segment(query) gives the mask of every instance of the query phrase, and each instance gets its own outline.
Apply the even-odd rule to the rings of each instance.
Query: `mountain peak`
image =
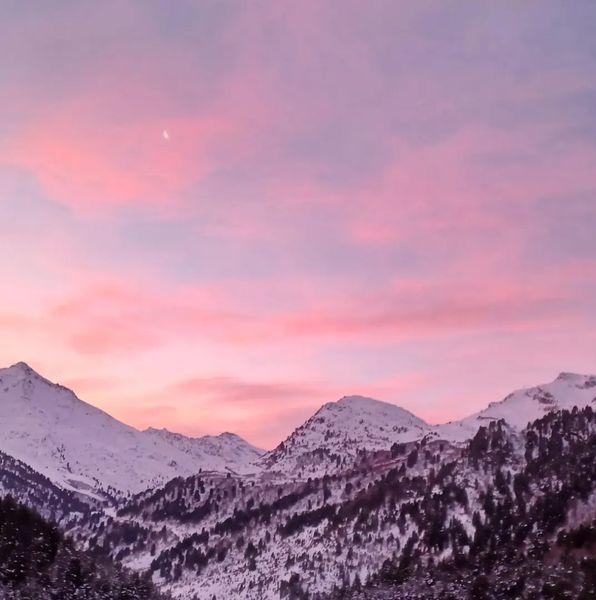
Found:
[[[360,406],[368,406],[383,405],[388,403],[379,400],[364,396],[356,395],[347,395],[339,399],[335,404],[343,405]]]
[[[275,449],[264,456],[260,462],[269,470],[285,473],[293,473],[300,472],[302,477],[322,475],[328,471],[354,464],[361,450],[387,450],[395,443],[411,442],[421,438],[429,431],[429,427],[425,422],[406,410],[394,404],[358,395],[351,395],[323,405],[314,415],[298,428]]]
[[[12,365],[8,368],[17,369],[26,369],[30,370],[31,368],[27,363],[23,361],[20,361]]]
[[[237,441],[245,441],[239,435],[232,432],[224,431],[226,432],[219,433],[216,437],[220,439],[225,439]]]
[[[6,368],[0,368],[0,375],[9,379],[15,382],[23,381],[26,379],[33,379],[37,381],[42,381],[49,384],[54,385],[54,384],[45,378],[26,363],[22,361],[20,361]]]
[[[395,404],[368,397],[356,395],[345,396],[335,402],[324,405],[330,407],[338,407],[345,410],[354,411],[358,413],[364,413],[370,416],[375,417],[405,420],[407,422],[411,424],[415,423],[419,426],[424,428],[428,425],[421,419],[409,411]]]
[[[559,373],[559,374],[556,379],[556,381],[574,381],[586,378],[587,376],[576,373],[570,372],[565,372],[566,371]]]
[[[477,431],[479,426],[487,424],[492,421],[503,420],[516,429],[521,430],[529,423],[551,412],[565,409],[571,410],[576,406],[580,408],[595,404],[594,389],[596,385],[596,376],[579,374],[570,372],[561,372],[554,381],[532,387],[516,390],[500,401],[490,403],[488,407],[463,419],[445,424],[436,426],[435,431],[439,437],[453,441],[463,441],[470,438]]]
[[[173,433],[166,428],[165,427],[161,428],[156,428],[151,426],[146,428],[143,432],[156,434],[158,433],[169,434]]]
[[[5,370],[10,372],[19,373],[31,374],[36,372],[28,364],[22,361],[20,361],[5,369]]]

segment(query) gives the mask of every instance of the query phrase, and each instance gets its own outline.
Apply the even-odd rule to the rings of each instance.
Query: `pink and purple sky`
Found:
[[[596,4],[592,0],[527,2],[359,1],[242,2],[225,0],[97,2],[7,0],[0,7],[0,365],[23,360],[48,377],[74,388],[80,397],[141,428],[151,425],[195,435],[230,430],[270,448],[323,403],[347,394],[364,394],[397,403],[434,423],[466,415],[518,387],[552,380],[560,370],[596,372]]]

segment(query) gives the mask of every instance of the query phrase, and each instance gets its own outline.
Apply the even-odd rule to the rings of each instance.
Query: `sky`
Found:
[[[83,399],[140,428],[156,426],[191,435],[234,431],[266,449],[274,446],[322,404],[352,393],[397,403],[433,423],[464,417],[520,387],[551,381],[561,370],[596,374],[596,4],[592,0],[524,2],[384,1],[145,0],[139,1],[4,0],[0,10],[0,365],[25,361],[48,378],[71,387]]]

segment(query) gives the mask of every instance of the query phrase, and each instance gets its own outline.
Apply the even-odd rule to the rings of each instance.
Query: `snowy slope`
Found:
[[[163,429],[150,428],[142,432],[147,436],[160,440],[194,458],[197,464],[201,466],[203,470],[226,471],[231,471],[241,474],[254,473],[256,468],[255,461],[266,452],[252,445],[236,434],[225,432],[215,436],[189,437]]]
[[[52,383],[39,375],[23,362],[0,370],[0,450],[27,464],[63,487],[91,493],[96,490],[123,492],[135,492],[161,484],[174,477],[191,475],[202,469],[221,468],[222,460],[212,455],[210,462],[201,462],[197,456],[153,434],[139,431],[115,419],[106,413],[82,401],[69,389]],[[243,442],[240,452],[245,450]]]
[[[515,391],[500,402],[493,402],[485,409],[466,418],[434,427],[433,431],[437,437],[452,441],[465,441],[474,435],[480,426],[485,425],[492,421],[503,419],[514,428],[521,430],[530,422],[540,418],[552,411],[566,409],[571,410],[575,405],[579,408],[589,405],[596,408],[596,376],[584,375],[562,372],[553,382],[533,387]]]
[[[419,439],[431,430],[423,420],[395,405],[360,396],[347,396],[335,402],[325,404],[307,421],[293,432],[286,440],[275,449],[263,456],[260,462],[267,470],[294,473],[301,470],[306,470],[305,474],[314,475],[329,471],[329,466],[334,463],[340,468],[346,459],[355,457],[359,450],[388,450],[394,442],[407,442]]]

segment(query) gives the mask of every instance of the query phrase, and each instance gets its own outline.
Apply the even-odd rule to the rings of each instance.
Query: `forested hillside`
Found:
[[[354,468],[331,475],[288,482],[207,474],[171,481],[165,487],[140,494],[121,506],[116,516],[93,514],[80,524],[90,549],[107,553],[137,568],[149,569],[157,584],[183,599],[332,598],[354,593],[419,599],[446,596],[482,598],[591,598],[592,584],[596,470],[596,423],[593,408],[549,413],[519,434],[503,421],[492,421],[463,446],[432,439],[394,445],[386,451],[361,452]]]
[[[524,466],[512,476],[511,465],[514,451],[500,427],[481,428],[470,443],[467,453],[468,464],[476,475],[488,474],[492,480],[481,495],[481,504],[472,515],[472,534],[468,533],[457,519],[444,520],[436,510],[427,525],[409,538],[398,560],[389,560],[368,588],[336,596],[355,599],[452,600],[467,598],[478,600],[505,600],[510,598],[591,600],[596,598],[596,441],[593,410],[588,409],[549,415],[533,423],[524,434]],[[413,508],[422,524],[429,508],[422,503]],[[435,547],[445,553],[435,556],[426,554],[422,549]]]
[[[54,524],[49,523],[34,511],[16,502],[9,496],[0,499],[0,599],[8,600],[157,600],[162,597],[155,590],[152,584],[137,574],[131,574],[112,565],[91,560],[75,549],[73,545]]]

